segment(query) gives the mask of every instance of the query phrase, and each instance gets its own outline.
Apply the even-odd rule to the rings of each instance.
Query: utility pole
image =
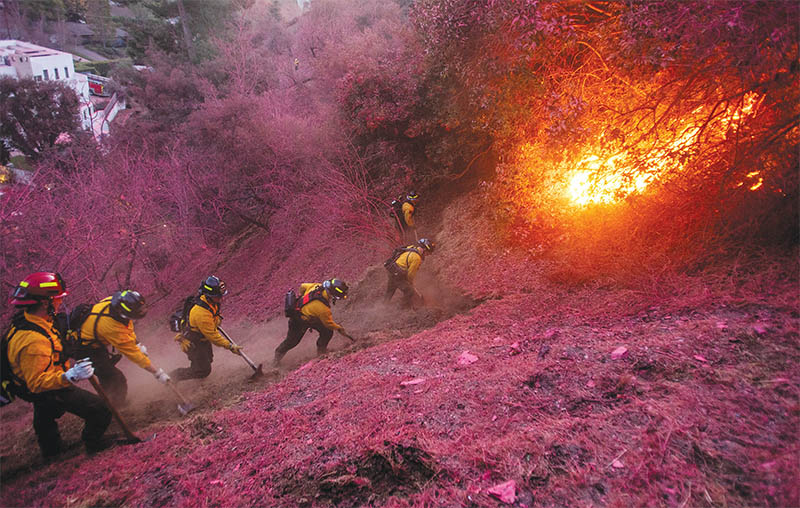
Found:
[[[191,33],[188,24],[188,19],[185,10],[183,0],[177,0],[178,9],[182,27],[185,45],[186,45],[189,58],[192,62],[196,60],[196,54],[193,45]]]

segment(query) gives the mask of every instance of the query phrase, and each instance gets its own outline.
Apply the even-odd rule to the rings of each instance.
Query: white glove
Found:
[[[68,381],[74,384],[82,380],[90,378],[95,373],[90,358],[85,358],[76,362],[75,365],[65,372],[65,376]]]
[[[161,367],[154,373],[154,377],[160,382],[164,384],[167,384],[171,379],[164,371]]]
[[[145,355],[147,355],[147,347],[140,343],[138,345],[139,350]]]

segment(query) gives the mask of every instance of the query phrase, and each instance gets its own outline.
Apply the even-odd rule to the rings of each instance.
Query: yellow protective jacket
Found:
[[[404,202],[402,206],[402,210],[405,223],[408,227],[413,228],[415,227],[415,222],[414,224],[413,216],[415,208],[412,204],[408,202]]]
[[[422,261],[422,247],[406,246],[405,249],[413,249],[403,253],[396,259],[395,264],[406,273],[407,279],[412,284],[415,278]]]
[[[110,314],[110,307],[111,297],[107,297],[93,306],[89,315],[80,330],[80,337],[81,345],[91,345],[101,344],[105,347],[110,345],[116,349],[141,368],[146,369],[151,367],[151,360],[139,349],[132,320],[125,324],[113,318]]]
[[[301,319],[307,322],[317,319],[328,329],[341,331],[345,329],[333,320],[332,316],[332,312],[329,306],[318,300],[312,300],[301,308]],[[301,298],[322,285],[319,283],[303,283],[300,287]],[[324,289],[323,295],[330,303],[330,295]]]
[[[8,358],[14,374],[24,382],[30,392],[38,393],[65,388],[72,384],[63,377],[67,365],[60,365],[63,348],[60,340],[51,320],[32,315],[25,311],[24,316],[26,320],[41,327],[48,332],[49,338],[36,331],[28,330],[14,331],[8,346]]]
[[[230,349],[232,345],[229,341],[222,336],[218,329],[221,322],[222,318],[219,314],[219,307],[209,300],[205,294],[199,298],[212,309],[212,312],[198,305],[194,305],[189,312],[189,330],[192,332],[199,332],[203,336],[201,340],[206,340],[217,346]]]

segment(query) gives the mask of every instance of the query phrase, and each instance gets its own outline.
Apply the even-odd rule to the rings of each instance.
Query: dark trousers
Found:
[[[389,302],[398,288],[403,292],[403,305],[408,307],[413,305],[415,294],[414,288],[408,280],[405,274],[394,274],[390,272],[386,292],[384,296],[384,302]]]
[[[61,449],[61,438],[56,420],[68,412],[76,415],[86,421],[82,434],[82,438],[88,450],[97,449],[103,435],[110,423],[112,414],[102,399],[96,395],[75,386],[71,386],[66,388],[35,394],[33,402],[34,411],[33,424],[41,452],[44,457],[51,457],[59,453]]]
[[[279,362],[288,351],[297,346],[308,329],[313,329],[319,332],[319,337],[317,341],[317,355],[327,353],[327,346],[333,335],[333,330],[326,328],[317,320],[308,322],[298,318],[289,318],[288,331],[285,340],[276,348],[275,355],[275,361]]]
[[[78,348],[73,356],[77,359],[89,357],[95,370],[95,374],[99,381],[101,386],[111,401],[115,405],[121,405],[125,403],[127,397],[128,387],[126,378],[121,370],[115,366],[121,357],[121,355],[111,355],[105,347],[95,348],[87,348]]]
[[[213,361],[213,352],[211,343],[206,340],[192,341],[192,346],[186,354],[191,362],[189,368],[179,368],[174,370],[169,374],[172,379],[177,380],[204,378],[208,377],[211,371],[211,365]]]

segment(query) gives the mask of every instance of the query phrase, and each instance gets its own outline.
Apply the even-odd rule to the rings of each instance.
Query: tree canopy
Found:
[[[150,70],[128,74],[128,95],[141,111],[92,154],[82,146],[55,155],[40,166],[59,174],[59,203],[71,201],[69,194],[91,192],[63,168],[90,168],[109,210],[117,211],[132,196],[149,205],[136,229],[104,237],[106,252],[121,251],[123,242],[140,241],[130,262],[160,285],[166,236],[214,247],[252,226],[275,236],[322,223],[342,234],[365,233],[384,239],[385,200],[407,188],[448,193],[452,181],[467,182],[503,242],[539,252],[551,252],[572,266],[608,263],[632,274],[654,258],[684,260],[737,245],[797,242],[800,69],[798,65],[798,3],[749,0],[626,1],[528,0],[520,1],[420,0],[413,3],[364,0],[315,0],[304,14],[286,23],[270,3],[183,2],[196,32],[208,48],[195,63],[187,60],[179,31],[166,21],[176,5],[130,0],[133,9],[147,9],[154,28],[143,30],[140,48]],[[157,167],[158,193],[138,180],[118,180],[115,173],[134,174]],[[104,216],[94,222],[116,229]]]
[[[72,137],[80,132],[79,113],[79,100],[75,92],[65,84],[55,81],[36,81],[32,79],[17,79],[5,77],[0,79],[0,137],[5,138],[12,147],[35,159],[40,158],[47,150],[55,145],[60,136]]]

